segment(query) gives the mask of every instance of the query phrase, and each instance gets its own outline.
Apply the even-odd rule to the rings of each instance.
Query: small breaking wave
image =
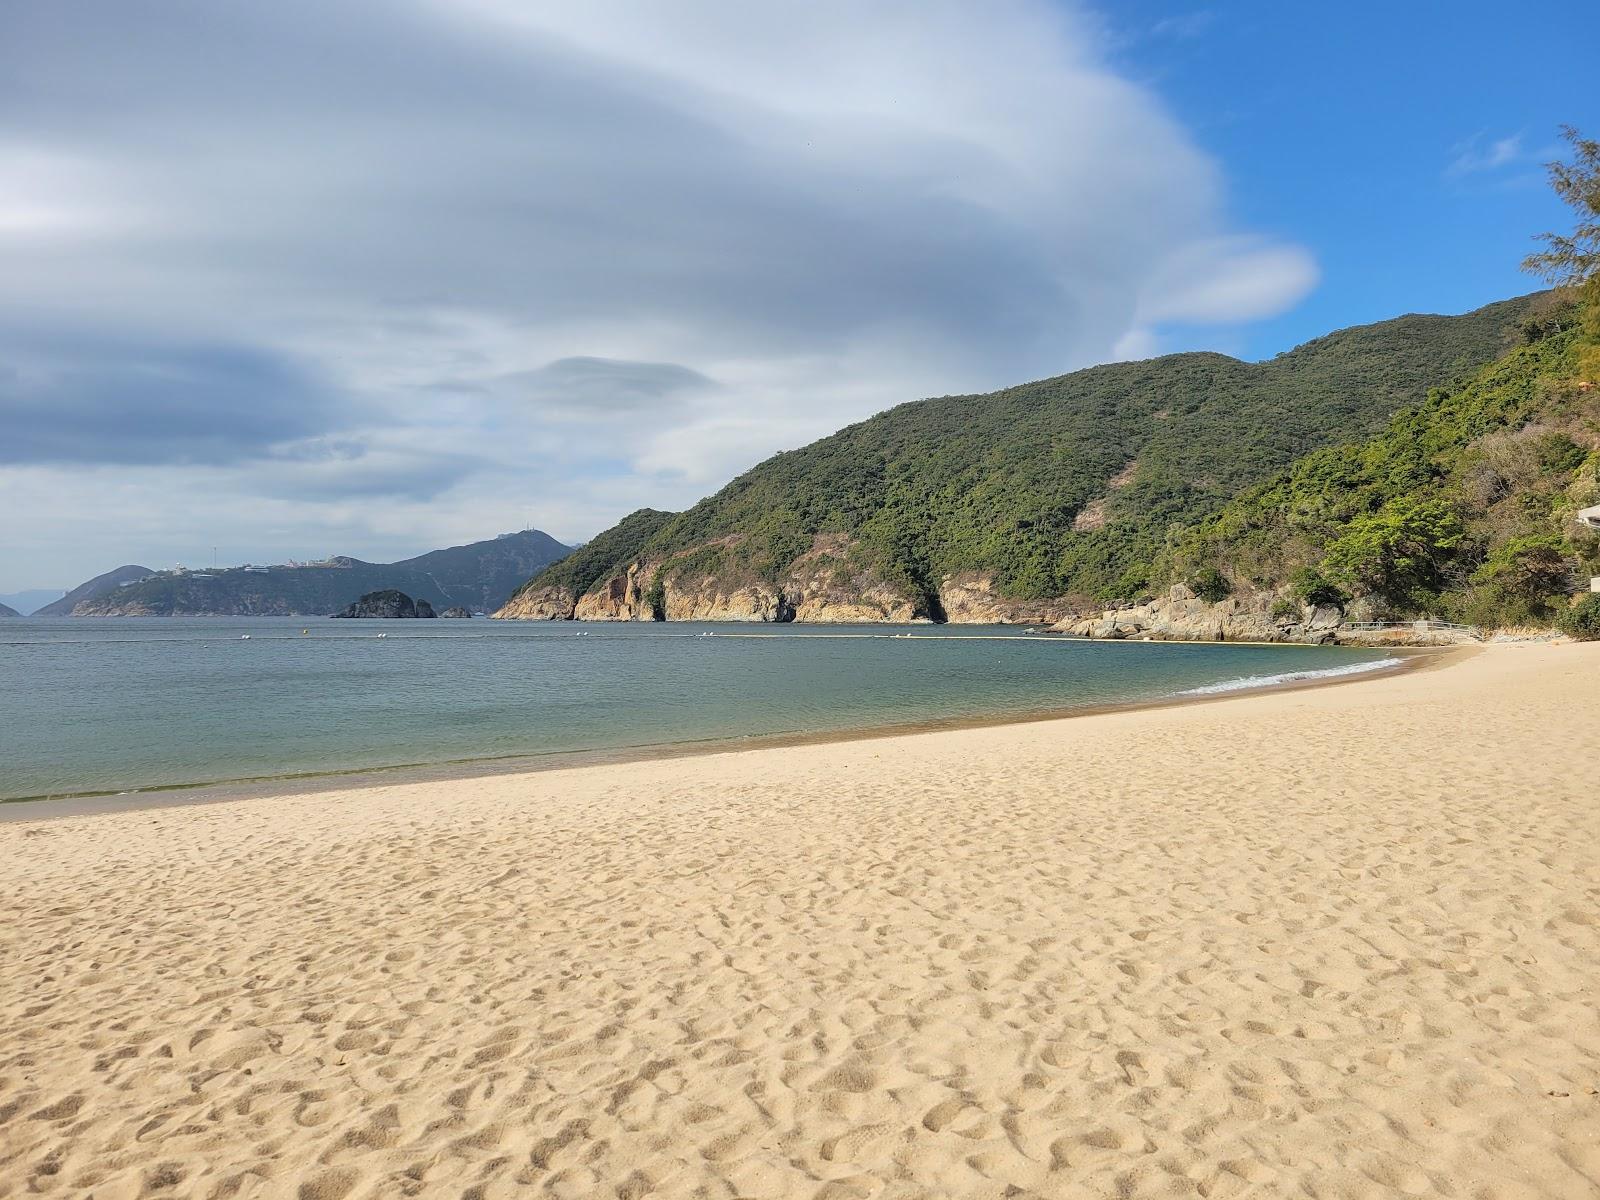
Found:
[[[1241,677],[1182,691],[1177,695],[1209,695],[1294,682],[1306,681],[1352,675],[1398,666],[1404,661],[1400,658],[1390,657],[1378,660],[1319,670],[1306,670],[1285,672],[1277,674]]]

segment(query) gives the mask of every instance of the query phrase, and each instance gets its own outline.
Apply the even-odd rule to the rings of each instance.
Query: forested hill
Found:
[[[527,530],[492,539],[436,551],[391,564],[376,564],[342,556],[314,566],[279,566],[182,573],[162,572],[124,586],[115,586],[67,609],[74,616],[127,615],[324,615],[334,613],[365,593],[392,588],[441,609],[456,606],[490,612],[502,605],[519,583],[567,554],[571,549],[539,530]]]
[[[1092,368],[982,396],[952,396],[905,404],[796,451],[774,456],[682,514],[660,522],[646,537],[600,535],[588,550],[618,546],[610,564],[591,563],[581,577],[561,568],[529,581],[523,596],[624,591],[624,576],[657,616],[682,611],[720,611],[688,599],[764,590],[779,594],[798,588],[842,602],[853,592],[898,593],[919,616],[944,616],[952,581],[972,582],[997,598],[1024,601],[1061,597],[1085,601],[1129,597],[1150,586],[1174,526],[1197,525],[1244,489],[1282,471],[1307,451],[1372,435],[1400,408],[1423,399],[1429,387],[1467,376],[1509,349],[1536,301],[1531,295],[1454,317],[1412,315],[1330,334],[1264,363],[1246,363],[1215,353],[1190,353]]]
[[[1253,488],[1177,540],[1157,571],[1164,579],[1201,581],[1202,591],[1273,591],[1287,610],[1299,604],[1349,606],[1359,600],[1366,616],[1440,615],[1484,627],[1552,624],[1600,570],[1600,537],[1578,522],[1578,513],[1600,501],[1600,292],[1599,280],[1587,288],[1588,304],[1576,303],[1575,293],[1526,325],[1522,344],[1459,387],[1441,388],[1396,415],[1378,435],[1357,444],[1323,449],[1300,458],[1289,471]]]

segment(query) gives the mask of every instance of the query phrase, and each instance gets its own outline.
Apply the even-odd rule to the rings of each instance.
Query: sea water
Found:
[[[1015,627],[533,623],[451,620],[355,621],[303,618],[93,618],[0,620],[0,799],[90,794],[341,771],[530,757],[530,765],[574,752],[617,751],[1015,716],[1221,692],[1231,689],[1369,670],[1395,662],[1381,651],[1297,646],[1100,642],[1028,634]]]

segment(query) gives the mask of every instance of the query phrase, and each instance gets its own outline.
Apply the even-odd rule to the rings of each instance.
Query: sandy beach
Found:
[[[1600,645],[1507,645],[1444,666],[1336,686],[1076,719],[543,772],[0,824],[0,1196],[187,1197],[870,1197],[1595,1197],[1600,1173]]]

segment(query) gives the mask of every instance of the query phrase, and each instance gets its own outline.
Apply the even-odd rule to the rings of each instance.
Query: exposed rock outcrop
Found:
[[[437,615],[442,618],[463,619],[470,619],[473,615],[470,610],[460,606],[452,606]]]
[[[576,598],[568,589],[557,587],[545,587],[517,593],[492,616],[502,619],[546,620],[569,620],[574,618]]]
[[[855,554],[855,542],[841,534],[820,534],[813,537],[811,547],[791,564],[782,579],[782,595],[791,607],[793,620],[815,623],[907,623],[929,619],[913,598],[883,578],[876,569],[861,562]]]
[[[1185,584],[1172,585],[1166,596],[1139,605],[1103,610],[1098,615],[1066,617],[1052,626],[1054,631],[1095,639],[1166,640],[1371,645],[1446,645],[1475,640],[1470,633],[1429,628],[1425,622],[1375,630],[1349,628],[1345,612],[1331,605],[1293,605],[1267,592],[1210,602],[1197,598]]]
[[[1070,611],[1064,600],[1013,600],[997,593],[993,577],[973,573],[945,576],[939,587],[939,599],[946,621],[959,624],[1050,624],[1066,617]]]
[[[726,540],[672,556],[647,556],[630,563],[625,570],[600,581],[582,596],[575,597],[555,586],[521,593],[494,615],[501,618],[612,621],[662,620],[689,621],[855,623],[901,623],[928,619],[915,600],[852,558],[853,542],[838,535],[816,535],[810,549],[794,561],[778,581],[693,567],[698,551],[727,549],[736,543]]]
[[[383,619],[433,618],[437,615],[427,600],[415,600],[404,593],[391,588],[367,593],[341,611],[332,614],[332,618]]]

